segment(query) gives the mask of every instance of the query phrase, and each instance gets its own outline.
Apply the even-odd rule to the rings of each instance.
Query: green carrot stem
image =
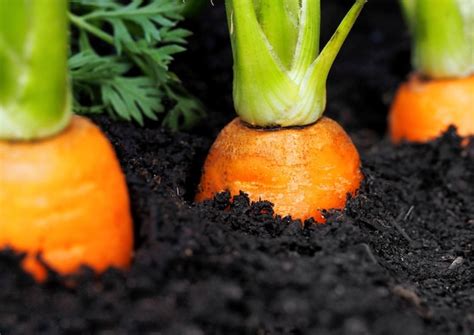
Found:
[[[292,62],[298,34],[298,18],[293,16],[292,10],[294,6],[287,6],[286,2],[293,4],[296,1],[278,0],[258,0],[258,10],[256,10],[259,22],[266,37],[281,61],[283,66],[289,68]]]
[[[335,34],[319,56],[320,14],[320,0],[272,0],[271,5],[269,0],[225,0],[234,58],[234,102],[236,110],[241,119],[251,124],[261,126],[300,126],[309,124],[318,120],[324,111],[326,98],[326,81],[329,70],[344,41],[366,1],[357,0],[338,28]],[[285,22],[279,26],[277,22]]]
[[[302,80],[306,70],[316,58],[319,52],[320,30],[320,23],[321,19],[320,8],[320,0],[314,0],[310,1],[305,1],[302,3],[300,23],[299,25],[298,40],[292,66],[292,76],[298,83]]]
[[[412,0],[400,0],[400,4],[402,9],[403,14],[408,25],[410,30],[414,29],[413,28],[413,25],[415,21],[414,15],[415,11],[414,7],[416,3],[416,1]]]
[[[13,140],[25,140],[36,139],[52,135],[59,132],[67,126],[71,116],[70,95],[67,72],[68,36],[67,13],[67,0],[0,0],[0,139]]]
[[[413,53],[412,62],[415,69],[424,75],[431,78],[444,78],[468,76],[474,72],[474,4],[469,0],[401,0],[403,10],[413,36]]]
[[[114,45],[115,41],[113,36],[104,32],[100,29],[96,28],[94,25],[90,24],[87,20],[82,17],[73,14],[69,12],[68,13],[68,17],[71,23],[76,26],[86,31],[105,42],[111,45]]]

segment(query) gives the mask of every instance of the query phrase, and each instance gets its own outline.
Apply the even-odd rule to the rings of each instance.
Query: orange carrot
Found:
[[[133,248],[133,235],[126,183],[113,149],[99,129],[86,119],[81,117],[74,117],[70,126],[60,134],[48,139],[30,142],[0,141],[0,247],[11,247],[18,251],[27,252],[24,267],[39,280],[45,279],[45,270],[36,260],[37,253],[41,253],[43,260],[60,273],[65,274],[76,271],[82,264],[88,265],[101,272],[110,266],[125,268],[129,265]]]
[[[351,140],[341,127],[333,120],[323,117],[317,123],[300,128],[282,128],[275,130],[266,130],[250,128],[237,118],[224,128],[213,145],[204,166],[203,173],[196,200],[201,201],[212,198],[216,193],[228,190],[232,194],[237,194],[243,189],[253,201],[268,200],[274,204],[275,212],[283,216],[289,215],[304,220],[312,217],[319,222],[325,222],[320,209],[339,209],[345,206],[347,194],[354,194],[358,188],[362,179],[359,155]]]
[[[257,3],[251,0],[227,0],[226,5],[234,57],[234,104],[239,118],[234,119],[219,135],[211,149],[204,166],[196,200],[201,201],[212,198],[219,192],[228,191],[234,196],[243,190],[253,201],[267,200],[273,203],[277,214],[304,220],[312,217],[318,222],[325,222],[322,210],[344,208],[348,194],[355,194],[362,179],[359,154],[348,136],[336,122],[322,116],[326,102],[326,79],[333,62],[364,4],[365,0],[357,0],[325,47],[319,53],[319,28],[320,12],[319,1],[300,0],[261,0]]]
[[[445,131],[451,125],[455,125],[459,134],[463,136],[474,135],[474,75],[466,78],[451,79],[423,80],[413,75],[409,82],[402,85],[397,93],[389,116],[390,134],[393,141],[397,142],[403,139],[414,141],[427,141],[435,138]]]
[[[40,281],[46,278],[46,269],[35,257],[40,253],[44,262],[61,274],[68,274],[77,270],[82,265],[87,265],[99,272],[110,266],[125,268],[130,264],[133,247],[133,230],[126,184],[113,148],[100,130],[89,121],[81,117],[72,117],[71,98],[68,82],[67,51],[67,0],[50,0],[18,1],[0,0],[0,138],[0,249],[8,247],[26,254],[22,267]]]
[[[401,85],[396,95],[389,114],[389,130],[392,141],[397,142],[403,139],[411,141],[429,141],[440,135],[451,125],[456,126],[460,136],[474,135],[474,57],[473,53],[474,41],[473,27],[474,19],[474,12],[465,2],[454,0],[445,0],[434,3],[430,0],[401,0],[405,15],[413,36],[413,57],[412,61],[415,71],[408,82]]]

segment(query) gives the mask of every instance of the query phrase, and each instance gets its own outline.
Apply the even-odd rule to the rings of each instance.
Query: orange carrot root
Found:
[[[222,130],[212,147],[206,160],[196,200],[201,201],[212,198],[216,193],[228,190],[233,196],[244,190],[253,201],[268,200],[274,204],[276,213],[284,216],[290,215],[295,219],[305,220],[312,217],[319,222],[325,221],[321,213],[322,209],[340,209],[345,206],[347,194],[354,194],[359,187],[362,177],[358,152],[349,137],[337,123],[328,118],[324,117],[316,123],[299,129],[287,128],[276,130],[251,129],[236,118]]]
[[[391,140],[396,143],[403,139],[424,142],[435,138],[440,135],[451,125],[456,126],[459,134],[463,136],[474,135],[474,75],[466,78],[422,81],[416,74],[410,80],[399,88],[389,115],[389,124]]]
[[[18,251],[28,253],[23,263],[24,268],[41,281],[45,279],[46,273],[44,268],[36,259],[36,254],[40,252],[44,261],[55,270],[62,274],[67,274],[78,270],[80,265],[85,264],[100,272],[111,266],[125,268],[129,266],[133,249],[133,230],[126,184],[115,154],[109,142],[96,126],[83,117],[74,117],[70,126],[57,136],[45,140],[30,142],[20,142],[0,141],[0,248],[11,247]]]

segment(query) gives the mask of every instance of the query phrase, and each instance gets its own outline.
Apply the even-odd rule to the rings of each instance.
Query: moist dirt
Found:
[[[341,211],[329,212],[326,226],[274,216],[270,202],[251,203],[244,194],[232,198],[224,193],[203,204],[192,203],[205,155],[220,129],[234,117],[231,98],[231,58],[222,3],[206,10],[200,20],[187,23],[195,34],[190,43],[189,52],[178,57],[175,71],[208,108],[208,119],[190,132],[172,133],[153,123],[141,128],[133,124],[112,121],[106,116],[93,118],[113,143],[127,178],[136,232],[136,247],[133,265],[127,273],[112,269],[99,277],[85,267],[77,276],[62,278],[52,273],[46,284],[38,285],[18,267],[21,256],[10,250],[0,251],[0,334],[169,334],[196,335],[219,334],[352,334],[385,334],[389,335],[446,334],[473,335],[474,328],[474,143],[462,145],[453,128],[432,143],[391,145],[384,137],[387,109],[396,87],[409,73],[409,42],[395,1],[370,1],[336,62],[328,84],[328,115],[342,124],[360,150],[365,178],[358,195]],[[329,25],[322,35],[326,39],[352,1],[325,1],[323,22]]]

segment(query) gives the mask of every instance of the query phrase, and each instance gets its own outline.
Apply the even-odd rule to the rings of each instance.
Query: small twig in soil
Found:
[[[396,285],[392,290],[394,294],[410,302],[418,308],[421,304],[421,300],[419,296],[413,291],[400,285]]]
[[[363,246],[368,255],[370,259],[374,264],[378,264],[378,262],[371,249],[369,245],[365,243],[360,244]]]
[[[408,235],[405,231],[397,222],[397,220],[393,219],[390,220],[390,221],[392,224],[398,231],[410,244],[414,244],[414,242]]]
[[[409,210],[408,210],[403,219],[405,222],[408,219],[412,212],[414,208],[414,205],[410,206]]]
[[[403,221],[407,221],[406,220],[410,215],[414,208],[413,204],[406,213],[404,216],[401,211],[400,215],[395,219],[389,219],[392,224],[398,231],[409,243],[412,247],[418,247],[419,243],[410,238],[410,237],[406,232],[398,223],[403,217]]]
[[[451,264],[448,269],[451,270],[453,270],[460,266],[464,262],[464,258],[460,256],[456,258]]]
[[[432,312],[427,307],[423,306],[423,303],[421,299],[414,291],[404,287],[400,285],[396,285],[392,290],[393,294],[407,301],[413,305],[415,306],[417,313],[421,316],[426,319],[428,319],[432,317]]]
[[[446,209],[446,212],[454,218],[457,218],[457,216],[452,210],[448,209]]]

